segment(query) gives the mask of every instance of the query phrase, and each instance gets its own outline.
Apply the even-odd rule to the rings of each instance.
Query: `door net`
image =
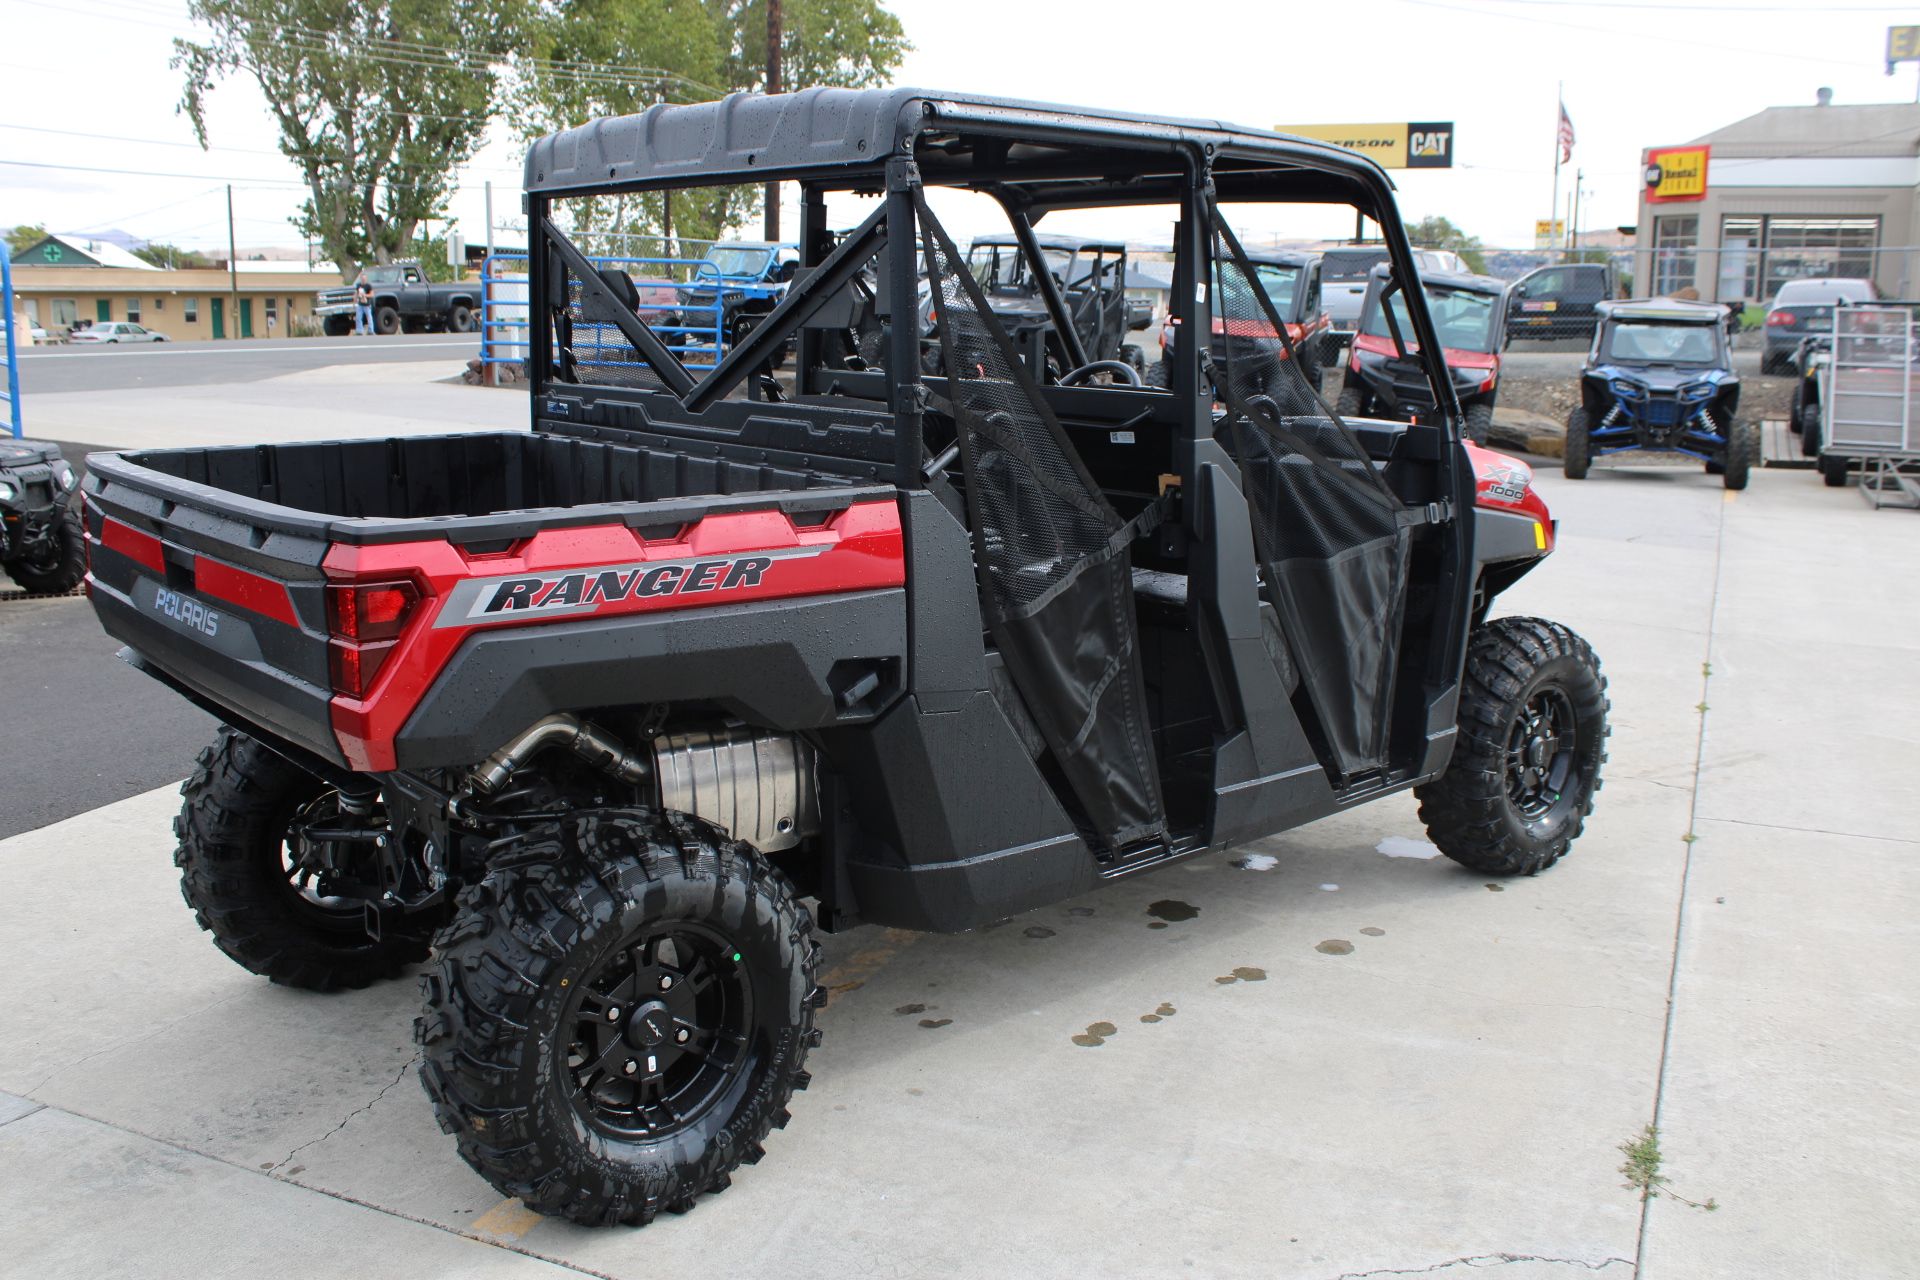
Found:
[[[1333,772],[1349,777],[1385,766],[1409,558],[1409,517],[1357,438],[1317,392],[1317,375],[1285,326],[1246,254],[1216,207],[1212,210],[1217,324],[1204,363],[1228,412],[1220,433],[1239,463],[1251,511],[1264,593],[1277,613]]]
[[[951,403],[934,406],[952,418],[958,439],[987,623],[1009,672],[1032,713],[1085,822],[1106,850],[1165,834],[1164,812],[1147,717],[1131,582],[1129,545],[1143,525],[1121,519],[1092,480],[946,233],[915,192]]]

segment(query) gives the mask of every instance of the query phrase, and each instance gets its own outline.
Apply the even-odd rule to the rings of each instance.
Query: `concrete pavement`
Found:
[[[28,396],[83,391],[115,390],[259,381],[289,373],[336,365],[441,360],[454,373],[479,349],[478,335],[421,334],[330,338],[255,339],[128,345],[59,345],[24,349],[20,355],[22,390]]]
[[[469,1172],[437,1129],[413,1075],[411,982],[328,998],[276,989],[227,963],[194,927],[175,889],[165,787],[0,843],[0,898],[12,905],[0,974],[0,1092],[0,1180],[8,1220],[0,1276],[261,1274],[732,1274],[1346,1277],[1491,1269],[1512,1280],[1591,1274],[1664,1280],[1907,1276],[1919,1251],[1913,973],[1920,959],[1914,831],[1920,606],[1910,589],[1920,522],[1798,473],[1762,473],[1737,497],[1695,469],[1625,468],[1541,484],[1563,525],[1560,552],[1503,600],[1503,611],[1556,616],[1592,639],[1612,681],[1614,740],[1598,813],[1570,859],[1541,878],[1494,882],[1424,853],[1411,800],[1397,797],[1248,847],[1275,860],[1211,857],[959,938],[863,931],[829,940],[826,1039],[791,1124],[727,1193],[643,1231],[591,1232],[528,1215]],[[341,390],[275,380],[227,414],[187,391],[154,394],[173,429],[228,433],[355,413],[423,424],[521,415],[519,396],[451,387],[408,391],[359,374]],[[1658,1116],[1671,1189],[1715,1211],[1623,1189],[1618,1146]],[[1199,910],[1171,923],[1149,909],[1170,900]]]

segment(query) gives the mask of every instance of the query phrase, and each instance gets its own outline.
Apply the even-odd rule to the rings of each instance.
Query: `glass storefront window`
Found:
[[[1876,217],[1770,217],[1766,219],[1764,289],[1770,298],[1788,280],[1813,277],[1873,278],[1880,219]]]
[[[1725,217],[1721,224],[1718,298],[1722,300],[1759,298],[1763,218],[1744,217]]]

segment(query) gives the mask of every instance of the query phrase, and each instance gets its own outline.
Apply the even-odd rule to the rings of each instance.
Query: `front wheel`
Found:
[[[1800,446],[1803,457],[1819,458],[1823,431],[1821,415],[1818,402],[1803,404],[1798,417],[1798,430],[1800,437]]]
[[[427,957],[428,928],[389,926],[378,940],[368,934],[363,897],[335,893],[349,877],[361,883],[380,883],[365,842],[329,839],[319,833],[374,825],[374,818],[350,814],[337,791],[247,735],[223,726],[212,746],[202,751],[182,791],[185,803],[174,824],[183,897],[221,951],[244,968],[280,984],[319,991],[365,987]]]
[[[1476,444],[1485,445],[1489,439],[1493,418],[1493,408],[1491,404],[1481,403],[1472,406],[1467,410],[1465,424],[1467,438]]]
[[[396,335],[402,332],[402,320],[398,311],[393,306],[379,306],[374,313],[374,328],[379,335]]]
[[[437,963],[422,981],[426,1009],[415,1030],[425,1053],[420,1075],[443,1130],[456,1136],[461,1156],[496,1188],[538,1211],[590,1225],[649,1223],[659,1210],[686,1211],[699,1193],[723,1191],[737,1166],[758,1162],[770,1130],[786,1125],[791,1094],[809,1082],[804,1059],[818,1041],[813,1012],[824,1002],[811,919],[784,877],[751,849],[692,819],[589,809],[496,844],[486,879],[462,894],[458,916],[437,938]]]
[[[1365,398],[1359,387],[1343,386],[1335,406],[1337,415],[1343,419],[1365,416]]]
[[[1841,456],[1829,454],[1819,456],[1817,464],[1819,472],[1826,487],[1843,487],[1847,481],[1849,470],[1849,460]]]
[[[40,562],[17,560],[5,565],[8,574],[25,590],[36,593],[64,593],[78,585],[86,574],[86,554],[78,498],[70,493],[56,520],[50,553]]]
[[[1722,475],[1726,490],[1744,490],[1748,485],[1751,468],[1759,461],[1761,446],[1758,426],[1750,421],[1736,420],[1728,424]]]
[[[1566,428],[1563,456],[1563,474],[1569,480],[1582,480],[1586,478],[1590,463],[1590,426],[1588,413],[1584,407],[1576,407],[1570,412]]]
[[[1446,773],[1416,789],[1420,815],[1435,845],[1453,861],[1490,874],[1537,874],[1564,856],[1591,813],[1605,755],[1609,704],[1600,665],[1587,641],[1558,623],[1532,618],[1502,618],[1474,629],[1461,690],[1456,747]]]

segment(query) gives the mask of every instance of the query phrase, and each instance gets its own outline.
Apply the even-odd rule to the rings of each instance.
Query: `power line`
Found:
[[[14,130],[88,139],[123,142],[147,146],[165,146],[203,151],[225,151],[237,154],[271,155],[293,163],[298,163],[281,151],[227,146],[212,144],[202,149],[198,143],[155,139],[0,123],[0,129]],[[472,172],[518,177],[522,171],[517,168],[483,168],[462,161],[455,167]],[[382,172],[393,170],[441,172],[438,166],[389,163],[379,166]]]

